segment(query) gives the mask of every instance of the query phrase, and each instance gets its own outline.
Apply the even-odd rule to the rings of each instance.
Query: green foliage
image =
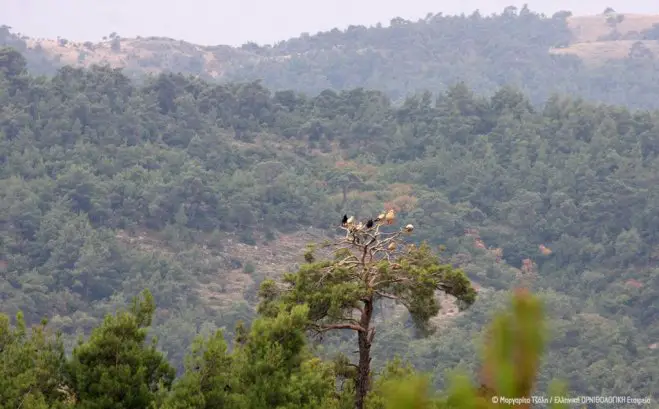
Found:
[[[249,263],[249,262],[245,264],[243,270],[246,274],[252,274],[256,271],[256,267],[251,263]]]
[[[64,408],[66,404],[66,396],[60,392],[60,388],[64,383],[64,375],[62,370],[65,363],[64,351],[60,340],[47,330],[45,322],[41,325],[33,328],[28,334],[23,316],[19,313],[16,318],[16,326],[12,328],[7,316],[0,314],[0,382],[0,409],[10,409],[22,407],[37,408]]]
[[[131,309],[106,318],[105,324],[93,331],[91,338],[74,350],[72,357],[67,360],[57,338],[49,337],[45,330],[46,323],[34,328],[29,337],[20,313],[15,328],[10,328],[7,316],[0,316],[0,360],[5,369],[0,376],[0,383],[4,407],[57,408],[140,408],[181,409],[226,408],[230,409],[267,408],[299,408],[348,409],[355,406],[347,397],[351,386],[337,393],[336,384],[339,366],[313,356],[307,346],[305,334],[310,311],[307,305],[298,305],[273,317],[260,317],[253,322],[251,330],[236,329],[240,335],[230,353],[222,331],[216,331],[208,337],[197,337],[187,358],[185,371],[169,392],[174,373],[160,354],[145,345],[145,326],[149,326],[155,306],[150,292],[144,291],[141,298],[135,298]],[[518,290],[513,297],[510,311],[497,314],[484,340],[481,386],[477,389],[466,375],[453,375],[451,388],[441,396],[432,391],[428,377],[420,375],[409,365],[395,357],[378,375],[365,403],[367,409],[452,409],[514,407],[531,408],[531,403],[509,403],[508,399],[528,400],[537,391],[535,383],[545,343],[544,315],[540,300],[525,290]],[[565,384],[553,382],[548,396],[566,396]],[[566,409],[568,405],[550,402],[550,409]]]
[[[236,345],[231,355],[220,331],[207,340],[198,339],[195,343],[184,374],[174,387],[173,393],[164,408],[234,408],[238,409],[281,408],[333,408],[336,403],[334,386],[335,380],[332,366],[312,356],[306,349],[304,331],[307,320],[308,307],[298,306],[289,313],[283,312],[274,318],[260,318],[254,321],[249,335]]]
[[[474,339],[502,303],[524,260],[534,261],[529,274],[547,307],[548,323],[553,335],[537,384],[545,390],[551,377],[565,378],[576,395],[656,395],[658,322],[656,257],[659,242],[654,181],[658,170],[656,134],[659,114],[553,96],[540,105],[516,89],[504,86],[488,97],[475,95],[482,83],[458,84],[439,94],[422,93],[397,102],[387,99],[383,93],[361,89],[304,96],[291,91],[271,91],[259,84],[210,83],[180,75],[159,75],[138,84],[119,71],[101,67],[85,70],[62,68],[52,79],[26,75],[20,56],[6,49],[1,53],[8,68],[0,77],[0,294],[3,312],[11,316],[22,310],[28,328],[48,314],[52,331],[62,330],[62,346],[70,352],[77,334],[100,327],[104,316],[129,303],[139,290],[148,287],[158,305],[151,327],[172,365],[182,372],[185,350],[197,334],[224,328],[228,339],[245,337],[231,332],[239,320],[250,323],[255,314],[253,296],[261,278],[300,262],[298,241],[324,233],[340,219],[342,204],[361,218],[381,210],[384,201],[399,209],[398,216],[416,225],[409,242],[447,245],[436,267],[425,268],[424,256],[402,260],[416,295],[392,284],[387,292],[402,292],[412,315],[381,299],[372,318],[379,331],[371,352],[375,371],[397,353],[418,369],[431,373],[435,389],[444,389],[448,369],[476,370]],[[299,296],[316,316],[335,318],[365,289],[344,280],[350,270],[337,269],[329,279],[330,293],[315,291],[322,264],[310,254],[300,275],[314,297]],[[438,318],[441,336],[418,339],[411,325],[422,326],[438,305],[428,297],[430,287],[442,281],[469,301],[466,276],[484,289],[468,311],[444,309]],[[325,337],[323,355],[354,352],[354,339],[343,332]],[[606,77],[610,98],[627,99],[614,82],[623,77]],[[248,261],[259,268],[256,275],[243,277],[240,270]],[[278,305],[263,305],[263,315],[277,317]],[[268,229],[276,239],[267,244],[261,239]],[[527,95],[533,87],[529,78],[524,85]],[[392,275],[394,270],[383,269],[377,274]],[[540,244],[553,250],[542,254]],[[324,143],[328,151],[314,149]]]
[[[150,292],[144,291],[142,299],[136,299],[131,312],[120,312],[113,316],[107,316],[102,325],[93,331],[89,340],[81,343],[74,349],[68,371],[81,408],[115,408],[120,401],[121,407],[138,409],[149,407],[161,390],[169,388],[176,373],[160,352],[156,350],[155,339],[151,346],[145,345],[146,335],[146,327],[150,325],[155,305]]]
[[[366,403],[366,408],[371,409],[384,409],[392,406],[395,407],[399,404],[394,400],[402,396],[399,389],[399,385],[408,381],[417,375],[414,369],[408,364],[404,364],[399,357],[395,357],[387,362],[384,368],[378,375],[374,382],[372,391],[368,395]],[[414,391],[414,395],[425,396],[428,394],[418,393],[421,391]]]
[[[452,386],[443,397],[433,396],[427,377],[408,372],[396,378],[387,380],[382,383],[381,407],[388,409],[440,408],[445,409],[492,409],[502,407],[517,407],[528,408],[535,407],[532,396],[544,396],[535,390],[535,382],[545,343],[544,315],[538,298],[520,289],[513,297],[511,309],[496,315],[484,340],[481,380],[482,384],[479,388],[474,387],[468,376],[456,374],[452,376]],[[562,396],[567,397],[565,388],[559,383],[553,383],[547,396]],[[550,403],[549,407],[553,409],[563,409],[568,407],[564,404]],[[511,403],[516,397],[520,402]]]
[[[433,391],[428,377],[417,373],[409,367],[402,366],[399,360],[391,361],[378,379],[368,401],[369,408],[398,409],[424,409],[428,408],[445,409],[492,409],[500,407],[517,407],[530,408],[536,406],[524,401],[532,402],[532,396],[544,396],[535,389],[534,383],[538,372],[538,364],[542,357],[545,343],[544,313],[539,299],[527,292],[520,290],[515,293],[509,311],[503,311],[496,314],[483,343],[481,386],[476,388],[469,377],[462,374],[451,375],[451,387],[441,397]],[[545,396],[566,396],[566,389],[562,383],[554,382]],[[548,406],[553,409],[565,409],[568,405],[552,403]],[[513,404],[502,398],[518,398],[523,401]]]
[[[265,408],[270,407],[295,408],[308,408],[325,407],[332,404],[334,393],[334,378],[332,367],[311,356],[305,350],[306,341],[304,331],[307,322],[308,308],[304,306],[297,306],[288,313],[282,312],[274,320],[265,319],[257,320],[253,323],[249,340],[238,350],[238,359],[242,366],[237,375],[237,379],[244,388],[245,401],[250,403],[244,408]]]
[[[388,382],[385,389],[384,400],[386,403],[384,409],[429,409],[437,407],[429,396],[429,383],[427,378],[420,376],[416,376],[408,379]]]
[[[222,331],[218,331],[206,340],[200,337],[193,342],[191,354],[186,358],[186,370],[182,377],[177,381],[169,398],[163,408],[202,408],[227,407],[229,400],[228,393],[232,382],[231,373],[232,358],[227,351],[227,346]]]
[[[271,302],[278,302],[289,307],[301,303],[309,304],[311,321],[329,325],[350,321],[359,322],[360,318],[349,319],[344,317],[351,314],[353,308],[361,308],[360,303],[364,298],[373,297],[374,301],[385,298],[394,298],[405,305],[420,328],[427,329],[428,320],[436,315],[440,308],[434,293],[439,290],[457,298],[463,308],[474,303],[476,293],[464,273],[447,265],[442,265],[426,243],[418,247],[410,246],[407,252],[393,254],[389,261],[379,259],[362,262],[348,246],[337,251],[335,259],[309,263],[301,266],[298,272],[285,274],[282,281],[288,288],[277,296],[274,284],[269,281],[263,282],[261,312],[274,311]],[[380,243],[375,243],[369,251],[375,253],[384,251]],[[314,261],[307,254],[305,258]]]
[[[498,396],[515,397],[529,397],[533,391],[534,377],[538,370],[545,343],[544,324],[542,308],[539,300],[533,298],[523,290],[519,290],[513,299],[512,310],[509,314],[501,315],[495,318],[486,340],[482,376],[485,387],[496,392]]]
[[[439,407],[446,408],[478,408],[517,407],[530,408],[534,406],[533,396],[548,396],[537,392],[535,383],[546,342],[546,332],[544,316],[541,301],[524,289],[518,289],[513,296],[510,311],[500,313],[495,317],[484,340],[482,357],[481,384],[480,388],[474,388],[466,376],[455,376],[450,390]],[[549,392],[557,396],[566,396],[566,390],[558,383],[553,383]],[[552,403],[548,406],[553,409],[565,409],[565,404]],[[512,401],[516,399],[520,400],[516,404]]]
[[[476,292],[463,272],[454,269],[448,265],[441,265],[425,243],[420,246],[406,245],[402,238],[406,229],[393,233],[381,231],[382,224],[378,221],[373,228],[354,227],[351,223],[343,227],[347,234],[343,240],[325,245],[335,249],[333,259],[315,261],[313,254],[314,246],[309,246],[305,256],[308,263],[301,266],[298,272],[285,274],[283,278],[284,289],[279,289],[271,279],[262,283],[260,313],[270,315],[297,308],[300,304],[308,306],[308,328],[321,334],[334,330],[350,330],[356,332],[359,357],[354,375],[356,408],[361,409],[367,405],[371,374],[371,349],[375,334],[374,309],[377,302],[383,299],[393,299],[405,306],[417,326],[425,332],[429,331],[429,320],[439,312],[440,308],[435,292],[440,291],[456,298],[463,308],[474,303]]]

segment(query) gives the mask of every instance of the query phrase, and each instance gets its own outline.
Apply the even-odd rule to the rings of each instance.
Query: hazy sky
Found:
[[[351,24],[368,26],[380,22],[387,24],[394,17],[413,19],[424,17],[428,12],[449,14],[470,13],[476,9],[485,14],[502,11],[505,6],[528,3],[531,10],[550,15],[559,10],[569,10],[577,14],[591,14],[600,13],[609,6],[620,12],[635,13],[659,13],[659,0],[530,0],[526,1],[502,0],[337,0],[158,0],[0,0],[0,23],[12,26],[15,31],[34,37],[61,37],[76,41],[96,41],[114,31],[123,37],[144,36],[164,36],[200,44],[211,45],[224,44],[239,45],[251,40],[260,44],[271,43],[297,36],[303,32],[315,33],[336,27],[344,28]]]

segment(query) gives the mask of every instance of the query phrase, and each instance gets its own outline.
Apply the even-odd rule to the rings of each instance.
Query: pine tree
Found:
[[[59,338],[48,331],[45,321],[28,331],[25,324],[22,313],[17,313],[15,328],[11,327],[8,317],[0,314],[0,409],[12,409],[21,407],[40,409],[65,407],[67,398],[62,392],[63,383],[62,368],[65,363],[64,350]]]
[[[456,297],[462,309],[474,303],[476,293],[466,275],[461,271],[440,263],[427,244],[418,246],[405,244],[404,237],[414,229],[410,224],[399,231],[385,232],[386,227],[378,223],[371,229],[361,225],[344,226],[346,237],[333,243],[327,243],[322,247],[335,249],[333,258],[316,262],[313,245],[305,255],[307,263],[300,268],[298,272],[285,274],[282,287],[272,281],[262,283],[261,292],[262,302],[258,310],[263,314],[274,316],[281,310],[289,310],[300,303],[309,305],[308,328],[318,334],[334,330],[349,330],[357,333],[359,355],[358,364],[350,364],[356,369],[355,384],[355,408],[364,409],[364,400],[370,389],[371,367],[371,347],[376,333],[373,323],[376,301],[383,299],[392,299],[406,307],[417,327],[425,333],[432,332],[428,321],[439,312],[440,306],[435,295],[438,290]]]
[[[230,407],[228,403],[232,382],[232,358],[228,351],[222,330],[218,330],[206,340],[200,336],[196,338],[192,346],[192,351],[186,358],[185,373],[176,383],[164,409],[188,409],[223,408]]]
[[[147,329],[150,325],[155,308],[153,297],[146,289],[139,298],[135,298],[131,311],[121,311],[114,316],[108,315],[101,326],[93,330],[90,339],[79,344],[74,350],[68,370],[73,388],[79,403],[78,407],[85,409],[145,409],[156,399],[158,392],[168,389],[174,379],[175,371],[156,348],[156,339],[150,345],[146,345]]]
[[[198,337],[187,361],[186,372],[173,388],[173,393],[163,409],[268,409],[272,408],[291,409],[330,409],[335,407],[335,376],[331,365],[312,356],[306,347],[305,328],[308,312],[307,306],[297,306],[289,312],[283,311],[273,318],[258,317],[252,325],[250,332],[241,336],[230,355],[227,351],[227,344],[219,331],[207,340]]]

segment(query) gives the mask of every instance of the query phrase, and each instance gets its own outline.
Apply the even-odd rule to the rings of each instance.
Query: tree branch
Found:
[[[402,283],[409,283],[411,279],[404,277],[399,277],[401,278],[390,279],[381,281],[373,284],[372,287],[378,288],[384,285],[388,285]]]
[[[349,329],[360,332],[365,332],[365,329],[359,325],[346,323],[339,323],[335,324],[329,324],[325,325],[321,324],[314,327],[315,331],[319,333],[323,333],[331,330],[338,329]]]
[[[384,298],[386,298],[394,300],[399,300],[399,297],[396,296],[388,293],[376,290],[375,293],[380,296]]]
[[[354,266],[359,265],[364,263],[361,263],[357,260],[348,260],[353,257],[355,256],[351,256],[337,263],[338,266],[345,267],[352,265]]]

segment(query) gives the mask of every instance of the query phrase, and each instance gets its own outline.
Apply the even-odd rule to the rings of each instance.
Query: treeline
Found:
[[[152,295],[146,291],[133,300],[132,307],[107,316],[102,324],[93,330],[89,338],[80,341],[70,356],[66,356],[58,336],[52,333],[45,322],[28,330],[20,313],[13,327],[6,316],[0,314],[0,361],[4,369],[0,373],[0,408],[62,409],[67,408],[156,408],[161,409],[246,408],[374,408],[390,409],[421,408],[475,408],[492,409],[502,405],[492,397],[506,396],[511,400],[502,404],[511,406],[530,399],[544,344],[541,307],[536,299],[523,292],[518,293],[509,312],[500,315],[491,328],[483,357],[481,383],[474,383],[464,375],[454,376],[452,389],[438,395],[429,388],[427,379],[397,359],[393,359],[382,372],[369,374],[375,381],[362,404],[355,404],[353,384],[344,359],[324,361],[314,356],[305,336],[309,325],[310,307],[299,305],[271,316],[258,317],[248,330],[240,324],[236,330],[238,335],[230,348],[221,331],[197,337],[189,349],[183,374],[177,378],[173,367],[147,338],[155,307]],[[564,387],[556,385],[549,391],[566,396]],[[566,405],[552,403],[551,408],[564,409]],[[519,353],[517,359],[509,355],[513,349]]]
[[[523,7],[508,6],[501,13],[486,16],[476,12],[469,15],[449,16],[438,13],[416,21],[394,18],[388,27],[352,26],[345,30],[336,29],[314,35],[304,35],[270,46],[247,44],[239,48],[219,46],[204,49],[217,59],[223,73],[219,80],[232,82],[262,80],[265,86],[274,90],[293,90],[315,95],[327,89],[345,91],[360,87],[380,90],[396,101],[428,89],[442,93],[459,81],[467,82],[478,94],[492,94],[504,85],[512,85],[522,90],[534,104],[541,105],[554,94],[576,95],[590,100],[636,108],[659,108],[656,98],[657,60],[650,49],[637,44],[625,59],[593,65],[574,56],[549,54],[549,48],[569,46],[573,38],[566,20],[572,13],[562,11],[548,17]],[[176,60],[169,57],[169,45],[160,49],[156,40],[149,48],[149,58],[128,58],[127,71],[138,73],[152,68],[197,75],[210,79],[210,71],[217,71],[217,67],[209,66],[200,51],[191,56],[185,51]],[[0,43],[18,48],[27,55],[33,72],[52,74],[61,64],[38,49],[29,49],[23,40],[6,29],[0,31]],[[653,38],[656,28],[649,28],[627,39]],[[611,27],[612,34],[621,34]]]

